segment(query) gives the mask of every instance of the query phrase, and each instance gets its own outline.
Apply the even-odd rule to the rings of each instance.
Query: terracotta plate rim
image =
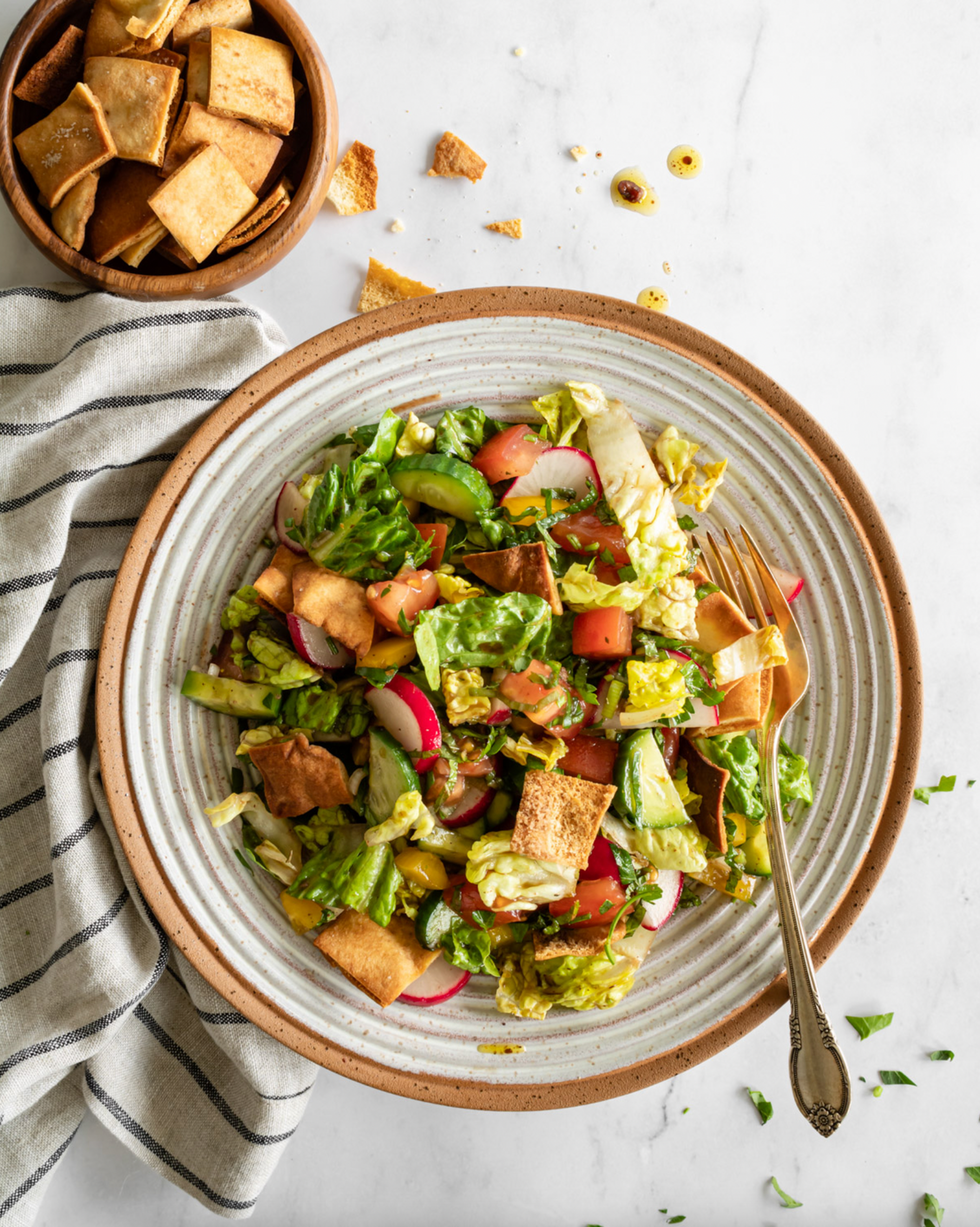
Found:
[[[750,398],[809,453],[847,513],[878,591],[889,627],[899,723],[891,774],[873,838],[838,904],[810,945],[818,968],[844,938],[876,886],[895,845],[912,796],[922,733],[922,683],[919,647],[910,598],[892,540],[867,489],[827,432],[778,384],[726,346],[686,324],[617,299],[575,291],[536,287],[494,287],[448,292],[405,302],[343,322],[294,348],[252,376],[207,418],[171,463],[141,516],[122,562],[111,599],[101,646],[96,687],[97,736],[104,787],[120,843],[142,892],[175,946],[227,1001],[258,1026],[310,1060],[346,1077],[402,1096],[450,1106],[512,1111],[559,1108],[601,1101],[659,1082],[707,1059],[759,1025],[788,999],[784,975],[780,975],[756,996],[687,1043],[633,1065],[603,1074],[547,1085],[486,1083],[412,1074],[384,1066],[328,1042],[282,1010],[228,963],[175,893],[146,835],[129,771],[121,705],[123,663],[147,564],[194,472],[232,431],[263,405],[302,378],[354,348],[428,325],[497,316],[541,316],[568,319],[650,341],[693,361]]]

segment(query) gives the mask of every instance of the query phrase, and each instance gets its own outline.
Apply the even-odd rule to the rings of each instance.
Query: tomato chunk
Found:
[[[599,784],[611,784],[618,751],[618,743],[604,738],[588,736],[579,736],[566,743],[566,752],[559,764],[564,772],[569,775],[579,775],[586,779]]]
[[[597,553],[590,546],[597,545],[600,556],[607,549],[612,556],[612,565],[619,567],[628,565],[630,560],[626,550],[624,535],[621,527],[617,524],[605,524],[591,511],[582,511],[573,514],[557,522],[551,530],[551,534],[562,547],[574,553]],[[571,543],[573,536],[578,544]]]
[[[422,610],[432,608],[439,598],[439,589],[434,574],[428,570],[401,573],[394,579],[382,581],[369,585],[366,591],[367,601],[376,620],[394,635],[410,638],[416,617]]]
[[[535,435],[532,425],[519,424],[497,434],[479,449],[472,461],[473,466],[482,473],[490,484],[525,475],[530,471],[541,452],[550,446]]]
[[[588,864],[582,875],[583,880],[592,880],[608,877],[621,882],[619,869],[611,850],[610,842],[600,834],[595,839]]]
[[[458,883],[451,879],[451,883],[442,896],[447,905],[458,907],[461,918],[470,926],[476,928],[483,928],[474,917],[474,912],[488,910],[481,897],[477,885],[466,880]],[[524,914],[518,911],[499,910],[494,912],[494,925],[518,922],[524,918]],[[497,898],[494,903],[505,902]]]
[[[442,563],[448,535],[448,525],[440,523],[420,524],[415,526],[423,539],[432,543],[432,552],[427,561],[427,567],[434,572]]]
[[[633,624],[628,614],[619,605],[579,613],[574,619],[572,631],[573,654],[589,659],[602,660],[620,659],[630,655],[632,648],[632,636]]]
[[[549,904],[549,911],[552,916],[560,916],[570,911],[577,901],[579,905],[578,918],[570,922],[568,926],[611,924],[619,910],[626,902],[626,895],[618,878],[604,877],[597,879],[580,881],[574,895]],[[602,906],[608,902],[611,906],[602,911]]]
[[[547,731],[562,740],[569,741],[578,737],[585,727],[589,726],[593,723],[597,707],[592,704],[584,704],[578,692],[573,690],[571,694],[576,703],[578,714],[575,719],[570,719],[572,712],[571,707],[565,709],[548,727]],[[565,724],[565,719],[570,722]]]
[[[533,659],[526,670],[516,673],[508,673],[500,683],[498,688],[500,697],[534,723],[543,726],[548,724],[563,711],[568,702],[568,690],[559,683],[554,685],[540,683],[539,678],[550,679],[552,674],[550,665]]]

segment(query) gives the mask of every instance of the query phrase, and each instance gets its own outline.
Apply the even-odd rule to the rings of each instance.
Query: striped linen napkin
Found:
[[[28,1224],[88,1108],[133,1153],[215,1212],[230,1218],[247,1217],[305,1109],[315,1069],[232,1010],[173,948],[143,900],[116,839],[101,784],[94,742],[93,690],[100,638],[113,582],[131,531],[168,462],[209,411],[253,372],[284,351],[285,337],[269,317],[231,297],[181,304],[140,304],[66,285],[0,290],[0,1223]]]

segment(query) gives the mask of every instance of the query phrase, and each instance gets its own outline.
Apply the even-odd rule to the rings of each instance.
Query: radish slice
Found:
[[[306,662],[320,669],[330,670],[348,666],[354,662],[354,656],[347,648],[335,642],[319,627],[298,617],[290,612],[287,616],[288,630],[296,651]]]
[[[287,535],[292,527],[298,528],[301,522],[308,502],[302,495],[294,482],[288,480],[282,487],[276,501],[274,520],[274,524],[280,543],[293,552],[299,554],[305,554],[306,550]],[[292,520],[292,525],[287,525],[286,520]]]
[[[682,891],[684,876],[682,872],[675,870],[658,870],[656,884],[661,890],[661,897],[653,903],[642,903],[643,913],[642,928],[656,930],[662,927],[675,911]]]
[[[427,968],[425,972],[409,985],[398,1000],[407,1004],[431,1006],[445,1001],[457,994],[468,982],[471,977],[471,973],[455,967],[446,960],[444,956],[440,956]]]
[[[528,496],[540,496],[543,489],[569,488],[574,490],[576,499],[584,498],[588,492],[588,480],[592,483],[598,493],[602,494],[602,486],[597,469],[591,457],[579,449],[571,447],[555,447],[543,451],[527,474],[516,479],[507,489],[504,498]]]
[[[719,705],[709,705],[697,698],[692,697],[691,701],[693,709],[692,714],[684,721],[675,726],[680,728],[693,727],[713,727],[720,723]],[[685,653],[676,650],[668,649],[667,655],[672,658],[685,663],[694,663],[702,675],[703,679],[709,686],[713,686],[712,680],[706,669]]]
[[[365,698],[381,725],[407,750],[427,754],[415,763],[418,772],[429,770],[437,760],[439,754],[431,752],[440,750],[442,742],[439,720],[433,705],[420,689],[401,675],[397,673],[383,689],[369,688]]]
[[[490,725],[497,725],[506,723],[510,721],[512,714],[511,709],[498,698],[491,698],[491,709],[486,719],[486,723]]]
[[[466,826],[475,821],[489,806],[493,800],[494,790],[480,780],[474,780],[467,783],[461,798],[457,805],[449,815],[441,819],[442,825],[449,828]]]
[[[804,579],[800,576],[782,569],[769,563],[771,572],[788,603],[792,602],[798,597],[804,586]],[[729,548],[721,545],[720,550],[725,559],[743,604],[746,608],[751,608],[751,603],[748,599],[740,573]],[[768,616],[773,616],[767,601],[765,611]],[[757,590],[764,598],[764,591],[757,582]]]

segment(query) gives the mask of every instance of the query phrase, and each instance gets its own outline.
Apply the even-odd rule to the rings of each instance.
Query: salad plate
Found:
[[[223,403],[182,449],[147,506],[123,562],[107,619],[98,675],[97,712],[102,773],[119,838],[141,888],[171,938],[198,970],[244,1015],[308,1058],[349,1077],[403,1095],[458,1106],[511,1110],[567,1106],[612,1097],[668,1077],[730,1045],[787,1000],[775,903],[768,884],[756,892],[754,908],[734,904],[720,895],[676,914],[658,935],[629,995],[614,1008],[581,1012],[556,1009],[540,1020],[497,1014],[492,979],[476,976],[452,999],[427,1007],[400,1000],[382,1010],[325,961],[308,937],[294,932],[277,902],[278,885],[236,858],[234,841],[211,827],[203,811],[227,793],[236,742],[234,723],[180,699],[181,679],[206,656],[218,614],[231,594],[265,566],[275,494],[335,434],[378,422],[386,408],[407,409],[432,422],[447,407],[474,404],[496,418],[527,419],[526,402],[572,381],[591,382],[622,402],[650,439],[670,423],[730,468],[704,521],[709,528],[745,524],[772,558],[807,581],[795,608],[813,667],[811,693],[789,731],[793,746],[810,760],[815,802],[787,827],[794,879],[815,962],[819,965],[843,938],[882,873],[911,797],[920,739],[921,682],[914,624],[898,560],[871,498],[830,438],[785,391],[724,346],[677,321],[617,300],[558,290],[504,287],[434,295],[368,314],[315,337],[266,367]]]

